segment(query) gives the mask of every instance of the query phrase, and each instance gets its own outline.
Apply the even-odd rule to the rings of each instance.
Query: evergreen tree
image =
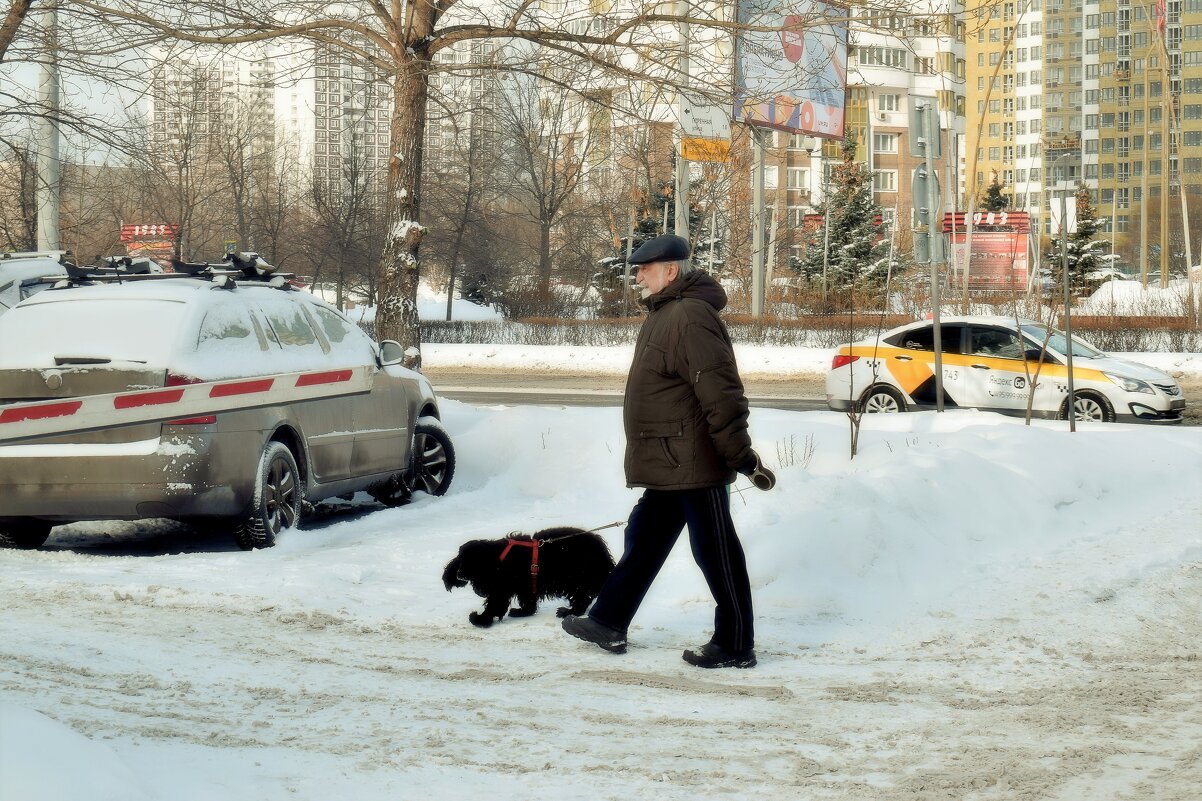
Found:
[[[866,166],[855,161],[857,145],[853,134],[849,133],[842,143],[842,160],[834,169],[824,188],[823,201],[817,208],[824,221],[809,234],[803,258],[790,260],[794,270],[809,281],[820,280],[823,270],[825,252],[827,288],[832,290],[873,288],[884,285],[889,265],[888,254],[889,246],[881,219],[881,210],[874,200],[872,176]],[[829,219],[829,244],[825,228]]]
[[[1110,246],[1110,240],[1094,238],[1100,228],[1089,190],[1083,186],[1076,192],[1076,230],[1067,235],[1067,259],[1071,292],[1080,293],[1090,288],[1096,281],[1089,279],[1090,274],[1108,265],[1110,258],[1106,253]],[[1060,236],[1056,230],[1045,258],[1052,272],[1056,276],[1057,286],[1063,286],[1062,258]]]
[[[1005,211],[1009,206],[1009,198],[1002,194],[1002,187],[999,181],[998,175],[995,170],[992,175],[992,183],[988,186],[982,201],[983,210],[993,212]]]

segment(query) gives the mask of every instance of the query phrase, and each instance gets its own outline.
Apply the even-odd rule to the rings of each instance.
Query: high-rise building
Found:
[[[1071,226],[1077,186],[1089,188],[1101,226],[1115,244],[1115,251],[1130,268],[1140,265],[1140,254],[1183,252],[1184,221],[1202,201],[1202,0],[1164,0],[1146,5],[1128,0],[1020,0],[1016,2],[980,1],[969,11],[969,104],[968,167],[970,186],[979,196],[995,178],[1015,207],[1035,215],[1044,238],[1059,230],[1059,209],[1063,193]],[[1197,240],[1199,223],[1194,219],[1191,234]]]

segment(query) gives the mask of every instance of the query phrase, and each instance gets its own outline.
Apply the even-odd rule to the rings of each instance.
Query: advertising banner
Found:
[[[800,134],[836,139],[843,138],[846,97],[846,75],[848,51],[848,13],[845,7],[816,0],[738,0],[738,22],[752,30],[741,31],[736,41],[736,84],[732,118],[739,122]]]
[[[968,253],[967,233],[961,229],[950,234],[952,247],[955,252],[954,263],[959,274],[964,264],[968,263],[968,290],[1018,291],[1025,291],[1029,277],[1028,268],[1028,233],[1015,231],[993,231],[973,230],[971,243],[972,253]],[[964,279],[961,273],[954,277],[958,283]]]

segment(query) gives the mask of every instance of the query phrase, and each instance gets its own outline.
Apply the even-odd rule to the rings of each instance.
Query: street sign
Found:
[[[237,249],[237,240],[224,240],[224,251],[227,255],[235,253]]]
[[[731,148],[730,141],[726,139],[713,139],[698,137],[682,137],[681,142],[681,156],[689,161],[706,162],[729,163],[731,156]]]
[[[682,135],[686,137],[708,139],[730,139],[731,133],[730,121],[726,109],[704,103],[694,104],[684,97],[680,98],[679,122]]]
[[[932,236],[923,230],[913,232],[913,250],[915,263],[922,264],[933,262],[938,263],[946,263],[946,238],[944,234],[938,233]]]
[[[929,173],[925,165],[920,165],[914,171],[912,179],[911,196],[912,202],[920,224],[927,224],[929,211],[932,205],[936,208],[940,208],[940,187],[937,173]],[[932,181],[934,190],[933,197],[930,192]]]
[[[929,120],[931,158],[941,157],[941,136],[937,102],[935,97],[916,96],[911,98],[909,117],[909,135],[910,155],[915,158],[922,158],[928,155],[924,146],[927,140],[927,117]]]

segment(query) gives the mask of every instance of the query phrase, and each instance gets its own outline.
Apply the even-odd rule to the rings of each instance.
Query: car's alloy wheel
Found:
[[[371,493],[376,500],[388,506],[403,505],[410,500],[414,491],[422,491],[435,496],[446,494],[454,475],[455,467],[455,453],[451,439],[439,420],[432,417],[421,417],[416,424],[410,466],[403,476],[398,476],[386,483],[372,489]]]
[[[414,461],[409,483],[414,490],[420,490],[434,496],[444,495],[448,490],[454,474],[455,466],[455,455],[453,445],[448,434],[439,421],[434,418],[420,418],[415,429],[414,444]]]
[[[293,453],[282,443],[273,441],[268,443],[260,459],[257,472],[251,511],[235,530],[236,543],[243,549],[265,548],[274,545],[277,536],[283,531],[297,526],[304,504],[304,486]]]
[[[1111,406],[1103,397],[1091,392],[1077,392],[1073,403],[1076,421],[1109,422],[1114,422],[1115,415]],[[1067,419],[1067,399],[1061,411],[1061,419]]]
[[[861,398],[860,411],[864,413],[897,413],[905,411],[905,403],[893,390],[882,387],[874,387]]]
[[[49,522],[38,520],[25,520],[20,522],[0,523],[0,548],[10,548],[31,549],[41,547],[48,538],[52,526]]]

